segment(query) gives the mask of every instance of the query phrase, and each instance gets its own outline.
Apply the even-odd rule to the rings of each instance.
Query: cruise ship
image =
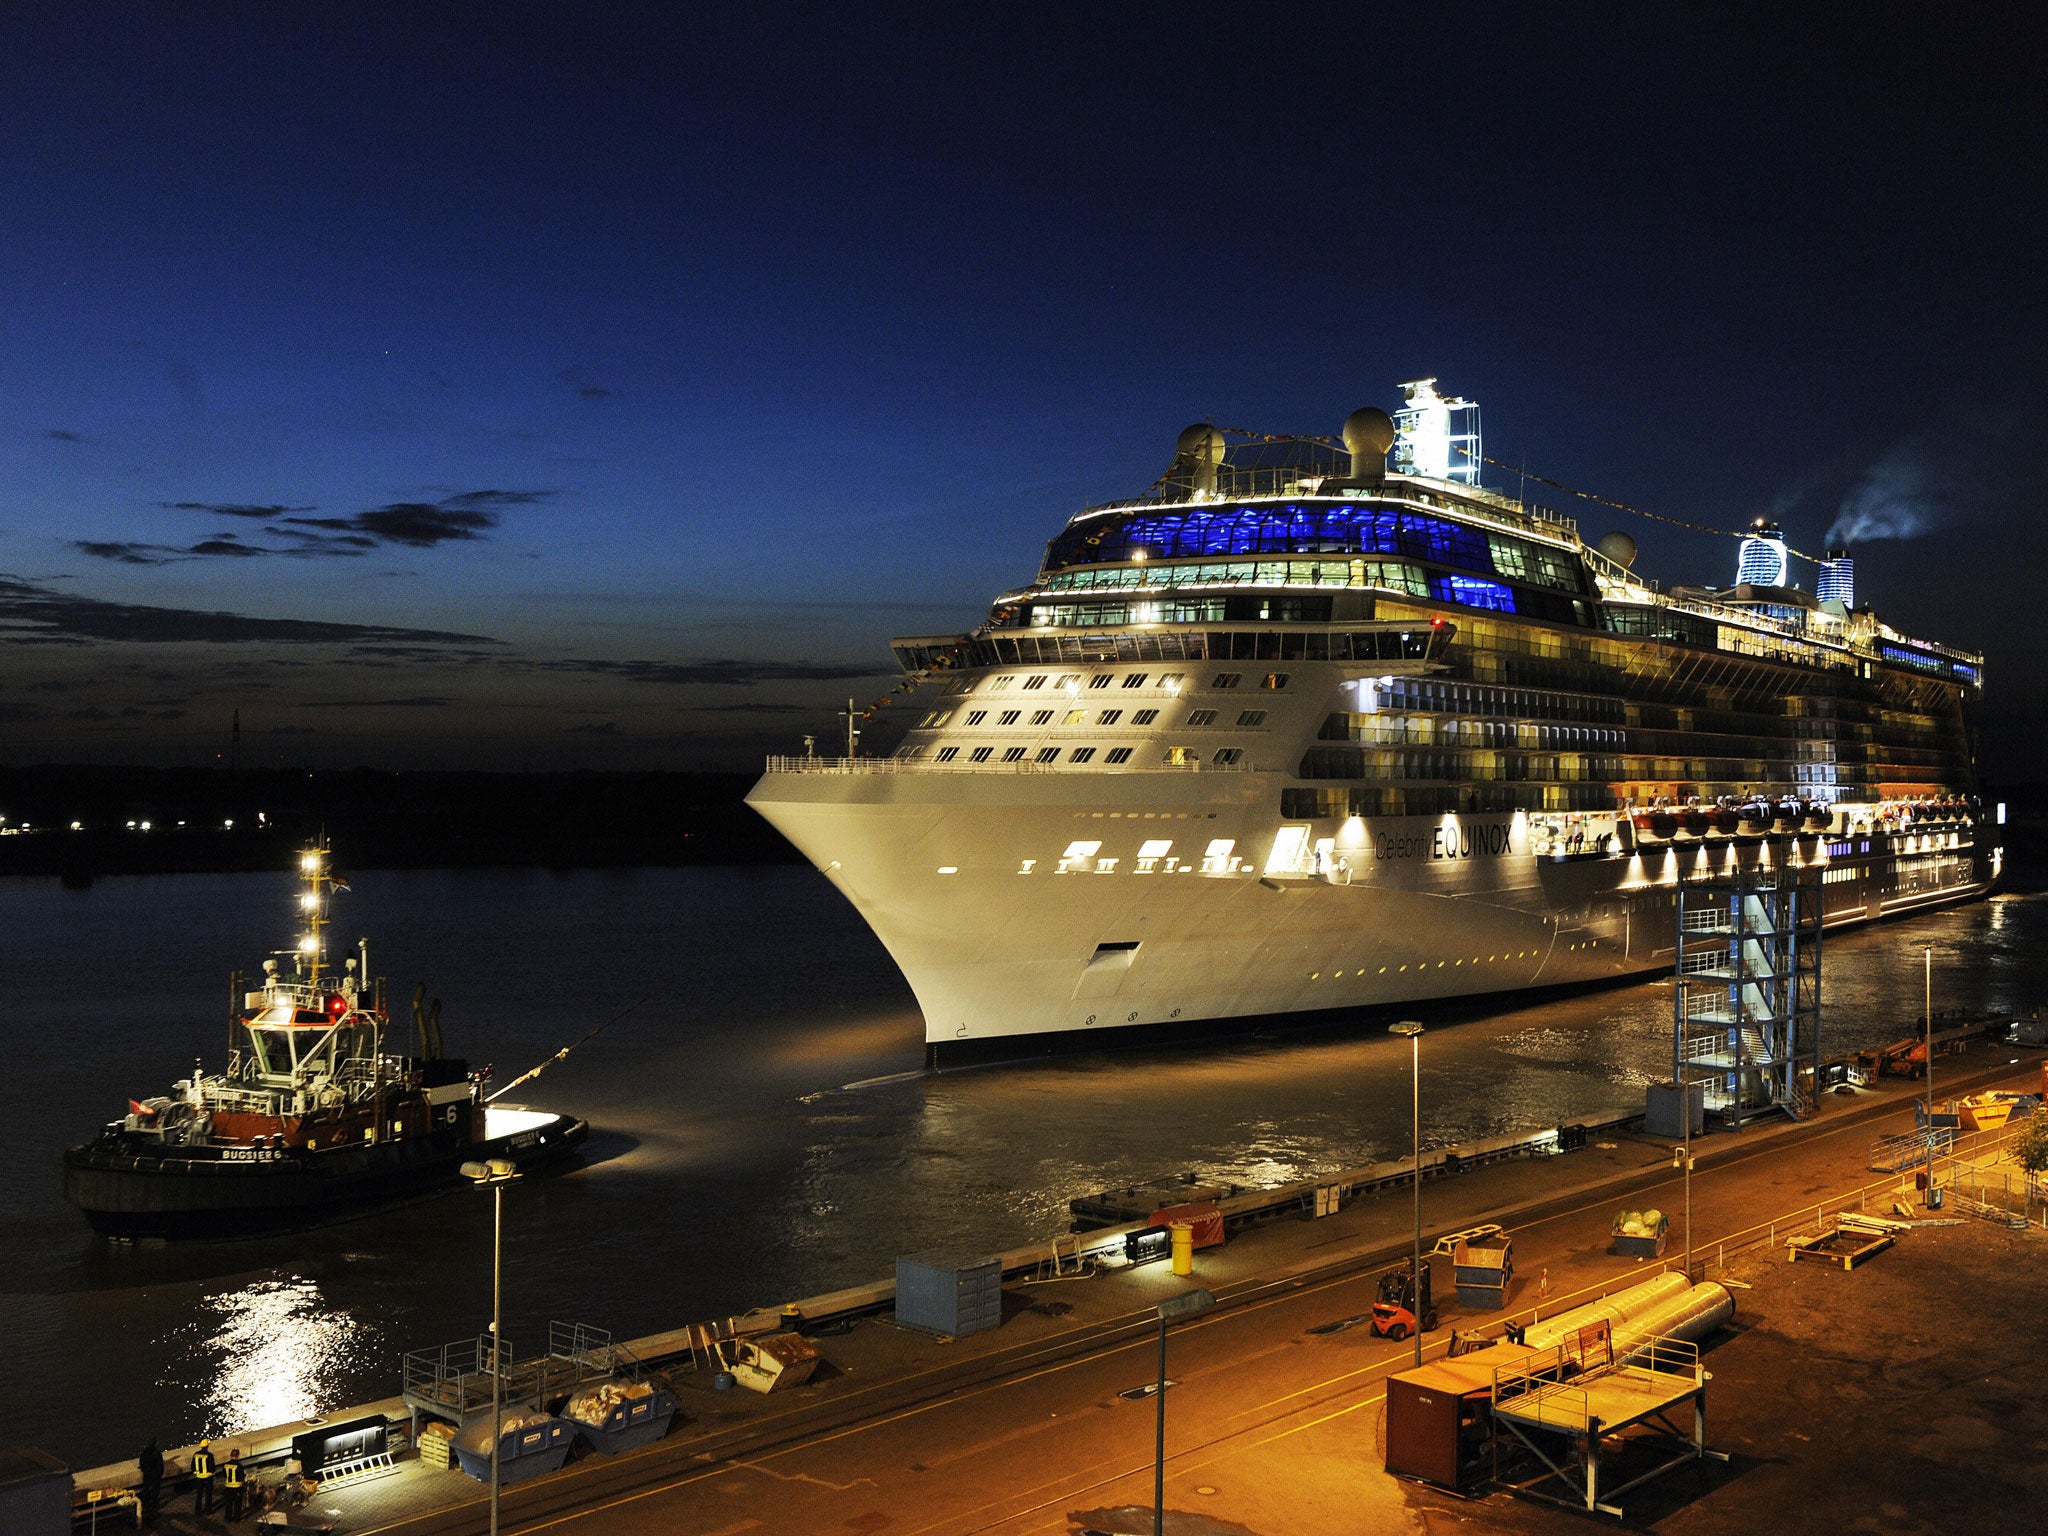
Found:
[[[1583,540],[1574,519],[1484,487],[1477,406],[1416,380],[1397,411],[1355,410],[1337,438],[1273,438],[1190,426],[1166,474],[1144,495],[1078,512],[1048,544],[1040,570],[969,633],[895,640],[914,725],[888,756],[847,755],[774,757],[748,799],[852,902],[902,969],[922,1008],[933,1067],[1183,1031],[1606,982],[1672,967],[1678,882],[1752,863],[1819,864],[1827,923],[1862,922],[1983,895],[1999,875],[1996,818],[1978,802],[1972,713],[1984,682],[1981,656],[1899,633],[1855,601],[1849,556],[1831,554],[1810,591],[1794,584],[1784,535],[1761,519],[1740,542],[1732,586],[1662,588],[1637,574],[1626,534]]]

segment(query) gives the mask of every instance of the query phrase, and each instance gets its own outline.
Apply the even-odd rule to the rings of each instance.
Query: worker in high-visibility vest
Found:
[[[194,1511],[202,1516],[210,1513],[213,1506],[216,1465],[208,1439],[202,1439],[193,1455],[190,1468],[194,1489]]]
[[[224,1501],[225,1518],[229,1523],[237,1522],[242,1518],[245,1494],[245,1485],[239,1447],[232,1447],[221,1469]]]

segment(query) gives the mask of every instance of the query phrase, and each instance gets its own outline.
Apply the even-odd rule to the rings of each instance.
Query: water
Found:
[[[422,978],[442,999],[450,1051],[496,1062],[501,1082],[628,1007],[603,1035],[514,1097],[587,1116],[595,1128],[583,1168],[514,1185],[506,1194],[505,1327],[514,1345],[541,1347],[550,1317],[587,1321],[627,1336],[883,1277],[897,1254],[940,1246],[998,1249],[1063,1231],[1070,1197],[1183,1169],[1246,1183],[1278,1182],[1404,1153],[1409,1135],[1406,1045],[1379,1027],[923,1076],[921,1025],[908,989],[853,912],[811,870],[776,868],[602,872],[366,872],[338,902],[337,941],[369,933],[372,965],[403,999]],[[81,1466],[132,1455],[151,1433],[171,1444],[260,1426],[395,1393],[400,1352],[472,1336],[489,1320],[489,1198],[466,1187],[377,1218],[262,1242],[126,1250],[98,1242],[60,1196],[57,1153],[119,1112],[127,1096],[164,1091],[202,1049],[216,1068],[226,1045],[227,972],[288,941],[295,882],[284,874],[106,879],[86,891],[0,880],[1,1226],[12,1250],[0,1280],[7,1330],[0,1445],[39,1444]],[[1651,983],[1432,1026],[1422,1043],[1424,1138],[1433,1144],[1631,1112],[1668,1061],[1670,988]],[[2048,929],[2048,899],[2020,894],[1826,941],[1827,1052],[1898,1039],[1920,1011],[1921,944],[1934,945],[1937,1006],[2029,1006],[2048,999],[2036,959]]]

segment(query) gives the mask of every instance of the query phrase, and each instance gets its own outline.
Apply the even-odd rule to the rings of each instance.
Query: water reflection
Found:
[[[214,1318],[193,1330],[202,1333],[183,1359],[185,1382],[202,1381],[201,1406],[209,1434],[230,1435],[304,1419],[346,1400],[344,1385],[359,1381],[378,1344],[376,1331],[326,1300],[315,1281],[295,1275],[260,1280],[239,1290],[210,1295],[205,1301]]]

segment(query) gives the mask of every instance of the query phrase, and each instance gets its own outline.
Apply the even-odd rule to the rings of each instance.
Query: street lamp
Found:
[[[1159,1333],[1155,1465],[1155,1498],[1153,1536],[1163,1536],[1165,1433],[1165,1410],[1167,1383],[1167,1330],[1170,1321],[1199,1314],[1216,1306],[1216,1297],[1208,1289],[1196,1288],[1166,1299],[1158,1304]]]
[[[504,1184],[519,1177],[515,1164],[505,1159],[491,1159],[483,1162],[472,1161],[461,1164],[460,1173],[480,1186],[487,1185],[492,1189],[494,1212],[493,1247],[493,1308],[491,1330],[493,1397],[489,1528],[490,1536],[499,1536],[500,1484],[500,1463],[502,1432],[503,1384],[502,1372],[503,1356],[501,1317],[502,1197]]]
[[[1422,1340],[1424,1317],[1421,1272],[1421,1237],[1419,1111],[1419,1038],[1425,1027],[1419,1021],[1407,1020],[1391,1024],[1390,1032],[1409,1037],[1411,1044],[1411,1075],[1413,1096],[1411,1181],[1413,1188],[1413,1246],[1411,1272],[1414,1318],[1414,1363],[1418,1369],[1422,1363]]]
[[[1924,967],[1924,1062],[1926,1089],[1925,1134],[1927,1149],[1926,1201],[1931,1208],[1935,1202],[1935,1146],[1936,1142],[1933,1080],[1931,961],[1932,945],[1923,947]]]

